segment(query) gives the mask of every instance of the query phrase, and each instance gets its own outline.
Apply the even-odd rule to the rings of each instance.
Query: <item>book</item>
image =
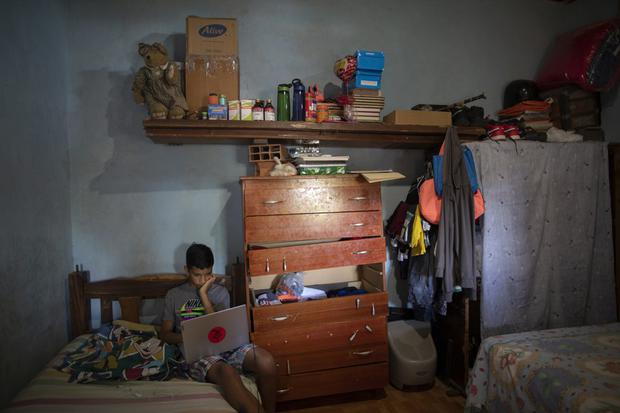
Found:
[[[390,171],[392,172],[365,172],[361,173],[361,174],[367,182],[372,183],[381,182],[406,178],[404,175],[398,172]]]
[[[325,155],[313,156],[299,156],[296,158],[305,162],[310,161],[327,161],[331,162],[336,161],[346,161],[350,160],[348,155],[336,156],[324,154]]]
[[[393,170],[391,169],[387,169],[383,170],[353,170],[349,171],[349,173],[354,174],[373,173],[382,173],[393,172]]]
[[[346,167],[346,163],[342,162],[340,163],[306,163],[295,165],[299,168],[314,168],[333,167]]]
[[[324,167],[318,167],[312,166],[314,167],[298,167],[298,171],[299,175],[325,175],[342,174],[346,174],[346,166]]]
[[[378,97],[382,97],[382,91],[379,89],[370,89],[356,88],[349,91],[349,94],[355,96],[367,96]]]

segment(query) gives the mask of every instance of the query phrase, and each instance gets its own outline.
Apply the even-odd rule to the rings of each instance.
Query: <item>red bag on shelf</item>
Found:
[[[570,84],[575,84],[588,91],[607,91],[613,88],[620,77],[620,18],[594,24],[560,36],[556,41],[550,53],[545,60],[536,81],[540,89],[547,90]]]

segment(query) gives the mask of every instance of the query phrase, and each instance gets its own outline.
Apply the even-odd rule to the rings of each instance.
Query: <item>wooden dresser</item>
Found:
[[[384,275],[385,247],[381,209],[381,189],[379,184],[370,184],[357,175],[336,176],[254,177],[242,178],[246,269],[245,286],[252,324],[252,341],[270,351],[276,359],[279,373],[278,402],[363,390],[383,388],[388,383],[387,312],[387,297]],[[254,293],[273,287],[279,274],[304,271],[304,286],[320,286],[325,289],[353,286],[365,289],[368,293],[362,294],[268,306],[256,306]]]

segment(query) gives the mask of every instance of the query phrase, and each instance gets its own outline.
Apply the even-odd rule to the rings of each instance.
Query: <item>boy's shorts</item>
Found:
[[[235,368],[240,375],[243,371],[243,363],[245,356],[254,346],[251,344],[245,344],[233,350],[216,355],[205,357],[191,364],[189,370],[189,374],[193,379],[205,383],[208,370],[217,362],[222,361]]]

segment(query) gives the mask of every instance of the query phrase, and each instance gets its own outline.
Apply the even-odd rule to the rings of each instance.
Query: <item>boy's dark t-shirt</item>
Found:
[[[180,332],[180,323],[184,320],[206,314],[199,295],[198,289],[187,282],[168,291],[165,297],[164,311],[162,320],[166,321],[170,320],[174,322],[173,330],[176,334]],[[209,287],[207,295],[216,312],[230,307],[230,297],[227,289],[219,284],[214,284]]]

